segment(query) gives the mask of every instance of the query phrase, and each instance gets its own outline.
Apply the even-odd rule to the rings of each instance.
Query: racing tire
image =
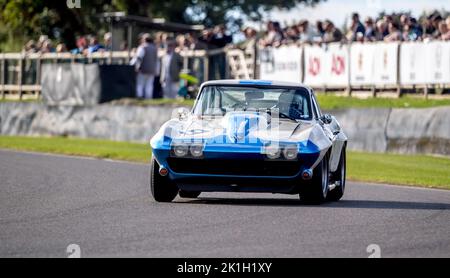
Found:
[[[333,180],[340,183],[340,185],[335,187],[335,188],[328,193],[327,198],[328,201],[339,201],[342,197],[344,195],[346,179],[346,148],[344,147],[341,154],[339,164],[337,170],[333,174]]]
[[[313,172],[313,176],[311,180],[308,184],[305,184],[303,189],[300,195],[300,200],[306,204],[317,205],[322,203],[326,201],[329,190],[329,168],[328,153],[323,158],[321,162],[316,166]]]
[[[180,190],[179,192],[179,196],[182,198],[190,198],[194,199],[198,197],[201,193],[200,191],[188,191]]]
[[[178,193],[178,187],[166,176],[161,176],[159,173],[159,166],[155,159],[152,158],[150,170],[151,171],[150,176],[150,183],[151,193],[155,201],[160,202],[170,202],[174,200]]]

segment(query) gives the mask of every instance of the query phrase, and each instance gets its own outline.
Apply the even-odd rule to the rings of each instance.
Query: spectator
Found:
[[[316,21],[316,30],[320,39],[317,41],[321,41],[322,37],[324,36],[325,32],[323,25],[323,22],[321,21]]]
[[[101,51],[104,51],[105,47],[99,43],[97,37],[93,36],[89,38],[89,45],[87,49],[87,53],[90,54]]]
[[[384,39],[385,42],[392,42],[401,41],[402,36],[399,29],[398,24],[392,22],[390,23],[389,24],[389,28],[388,26],[389,33]]]
[[[398,26],[402,29],[404,29],[405,26],[410,24],[410,17],[408,15],[404,14],[402,14],[399,19],[400,23],[400,26]]]
[[[153,97],[153,90],[154,80],[156,72],[157,60],[157,50],[149,34],[141,34],[140,37],[140,44],[137,50],[135,55],[131,61],[130,64],[134,66],[137,73],[137,79],[136,96],[139,98],[146,98],[148,99]]]
[[[316,32],[313,28],[309,26],[309,24],[308,20],[301,20],[298,25],[299,35],[299,41],[302,43],[309,43],[313,42],[316,37],[321,37],[321,35]]]
[[[347,38],[351,41],[355,41],[358,33],[362,34],[364,37],[365,32],[365,28],[363,24],[361,22],[359,18],[359,14],[357,13],[353,13],[352,16],[352,18],[350,26],[350,34]]]
[[[376,31],[373,19],[371,17],[367,17],[364,22],[365,26],[364,40],[367,41],[375,41],[376,39]]]
[[[53,53],[55,52],[55,48],[54,48],[51,40],[50,39],[46,39],[42,44],[42,46],[40,50],[40,52],[44,54],[45,53]]]
[[[279,27],[279,23],[278,23],[270,21],[267,24],[267,30],[266,34],[262,40],[261,39],[261,44],[264,46],[275,46],[279,44],[283,39],[283,35],[280,28]]]
[[[86,37],[82,36],[76,40],[76,46],[78,47],[72,50],[71,51],[72,54],[83,54],[87,48],[87,42]]]
[[[183,66],[183,62],[182,58],[175,50],[176,46],[176,42],[172,40],[168,41],[166,53],[162,58],[161,69],[161,74],[160,79],[162,86],[164,97],[169,98],[176,98],[179,88],[179,82],[180,80],[179,75],[181,71]]]
[[[37,48],[39,52],[43,49],[43,46],[44,42],[45,42],[50,38],[46,35],[40,35],[40,36],[37,42]]]
[[[299,32],[297,28],[297,26],[289,26],[291,27],[287,27],[285,33],[284,38],[285,36],[285,41],[286,43],[290,43],[295,42],[299,40]]]
[[[381,19],[377,21],[376,26],[376,40],[379,41],[384,41],[384,39],[389,33],[387,23],[383,20]]]
[[[432,39],[439,39],[441,35],[441,33],[439,29],[439,25],[440,23],[443,19],[439,13],[437,13],[432,17],[432,21],[431,22],[433,27],[435,31],[432,34]]]
[[[245,40],[241,46],[245,53],[249,54],[254,52],[255,50],[256,45],[257,33],[255,29],[248,27],[246,28],[245,28],[243,32],[245,36]]]
[[[103,38],[104,40],[104,49],[107,51],[111,51],[113,50],[112,41],[112,33],[110,32],[106,32],[108,33],[105,33]]]
[[[56,53],[64,53],[68,51],[66,45],[63,43],[59,43],[56,48]]]
[[[416,20],[414,18],[410,18],[403,26],[403,28],[402,39],[405,41],[416,41],[421,39],[421,32],[420,28],[418,28],[416,24]]]
[[[326,20],[324,24],[324,27],[325,33],[323,37],[323,42],[327,43],[334,42],[341,42],[343,39],[344,38],[342,32],[334,26],[334,25],[330,20]]]
[[[446,22],[442,21],[441,21],[439,25],[440,39],[445,41],[449,41],[450,39],[450,30],[447,25]]]
[[[436,30],[433,25],[432,22],[432,15],[429,15],[424,21],[422,25],[423,27],[423,35],[424,39],[429,39],[433,38],[434,34]]]
[[[422,38],[422,29],[415,18],[411,17],[409,23],[410,24],[410,28],[414,34],[413,37],[413,39],[416,38],[416,40],[421,40]]]
[[[30,54],[37,53],[38,51],[36,43],[34,40],[29,40],[26,44],[23,50],[24,53],[26,54]]]
[[[227,33],[224,25],[218,25],[220,26],[216,26],[213,30],[213,34],[211,39],[211,43],[217,47],[219,48],[223,48],[224,47],[228,44],[232,43],[232,37],[228,34]]]
[[[202,50],[207,49],[207,45],[199,40],[196,34],[194,33],[189,33],[187,36],[186,41],[187,39],[188,48],[191,50]]]
[[[179,52],[187,49],[187,41],[185,35],[181,34],[176,37],[176,51]]]
[[[210,29],[206,29],[202,31],[202,34],[199,40],[206,45],[206,47],[207,49],[212,48],[211,42],[213,35],[213,31]]]

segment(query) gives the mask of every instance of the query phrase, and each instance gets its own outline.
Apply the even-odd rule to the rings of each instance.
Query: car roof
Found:
[[[223,79],[225,80],[220,80],[208,81],[203,83],[202,86],[217,85],[237,85],[248,86],[252,85],[265,86],[271,86],[278,87],[276,86],[302,88],[308,89],[308,91],[312,91],[311,88],[301,83],[293,82],[280,81],[266,80],[252,80],[254,79],[247,80],[242,80]]]

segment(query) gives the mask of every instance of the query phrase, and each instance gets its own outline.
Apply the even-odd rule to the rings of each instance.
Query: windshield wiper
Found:
[[[278,114],[280,118],[284,118],[292,120],[292,121],[297,122],[297,119],[294,118],[284,113],[280,112],[278,112]],[[271,110],[266,110],[266,113],[270,115],[271,117],[272,115],[272,114]]]

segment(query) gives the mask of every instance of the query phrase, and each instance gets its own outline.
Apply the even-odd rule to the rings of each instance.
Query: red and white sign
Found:
[[[398,59],[399,43],[374,43],[373,66],[373,80],[372,84],[377,85],[397,85],[398,81],[398,75],[397,77],[398,67]]]
[[[381,42],[379,43],[353,43],[350,48],[350,68],[351,66],[350,81],[351,85],[396,85],[398,80],[397,76],[398,60],[398,43],[385,43]]]
[[[305,46],[304,49],[305,73],[304,78],[304,83],[310,86],[318,87],[321,86],[337,86],[335,87],[347,86],[349,81],[349,58],[348,47],[344,45],[331,43],[327,45],[319,46]]]

